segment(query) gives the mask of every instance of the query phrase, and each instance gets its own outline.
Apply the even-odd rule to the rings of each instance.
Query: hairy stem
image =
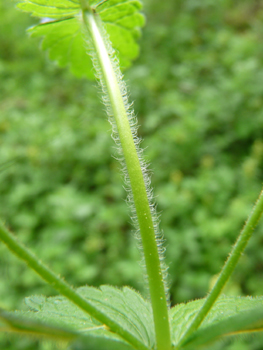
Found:
[[[120,143],[122,147],[130,184],[139,226],[144,255],[154,319],[157,350],[170,350],[171,348],[169,323],[163,274],[155,234],[155,230],[144,177],[130,125],[128,116],[121,89],[108,51],[105,42],[102,32],[98,16],[88,11],[83,11],[83,17],[84,23],[90,34],[94,48],[97,62],[101,71],[101,79],[109,98],[111,109],[115,119]]]
[[[216,283],[207,297],[203,305],[197,314],[194,319],[185,333],[182,337],[179,345],[183,344],[184,342],[191,333],[197,329],[202,322],[217,299],[225,285],[235,268],[241,255],[246,247],[249,240],[263,212],[263,189],[250,215],[233,248],[226,262],[221,271]]]
[[[13,236],[4,226],[0,221],[0,238],[15,255],[26,262],[28,266],[36,272],[50,285],[56,290],[67,298],[83,310],[103,324],[104,324],[112,331],[120,335],[125,340],[134,346],[137,350],[148,350],[148,348],[138,339],[121,327],[121,325],[117,323],[95,307],[86,299],[80,295],[69,285],[45,265],[38,260],[36,256]]]

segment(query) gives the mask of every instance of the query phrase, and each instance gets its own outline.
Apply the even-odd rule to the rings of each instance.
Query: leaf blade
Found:
[[[19,258],[23,260],[46,281],[64,296],[64,299],[68,300],[75,305],[76,308],[82,310],[89,315],[90,315],[103,324],[107,325],[111,332],[118,334],[123,339],[134,346],[139,350],[148,350],[148,347],[135,336],[127,329],[113,318],[108,315],[90,301],[83,297],[71,287],[62,279],[46,266],[39,261],[34,254],[16,239],[0,222],[0,237],[4,244],[6,244],[10,251],[16,254]]]
[[[200,328],[201,329],[216,322],[222,321],[237,314],[248,310],[252,308],[263,306],[263,297],[229,297],[223,296],[218,299],[201,325]],[[171,331],[173,344],[178,344],[186,329],[192,321],[206,299],[202,299],[194,301],[184,304],[177,305],[171,309],[169,313],[171,322]]]
[[[87,349],[87,345],[90,350],[99,350],[105,348],[109,350],[131,350],[134,348],[118,336],[110,332],[106,332],[102,333],[96,332],[99,328],[95,326],[90,332],[86,332],[86,334],[73,330],[68,327],[62,326],[53,322],[45,322],[37,320],[31,317],[22,317],[15,312],[7,312],[0,309],[0,331],[26,335],[41,338],[48,338],[52,340],[57,340],[67,342],[73,342],[71,349]],[[5,327],[1,327],[1,320],[5,325]]]
[[[41,24],[33,27],[28,30],[32,37],[43,37],[42,44],[42,49],[48,51],[49,58],[56,61],[62,67],[69,65],[72,72],[74,74],[78,77],[85,76],[90,79],[94,79],[94,75],[92,69],[92,62],[90,57],[87,53],[86,44],[82,37],[81,27],[79,22],[75,17],[61,21],[57,21]]]
[[[195,332],[188,338],[185,341],[182,345],[182,349],[189,350],[198,349],[210,344],[211,342],[215,342],[221,337],[243,334],[254,332],[263,332],[263,307],[259,308],[253,309],[234,316],[232,316],[224,320],[215,323],[207,327],[200,329]]]
[[[16,315],[15,312],[7,312],[3,310],[0,310],[0,320],[5,325],[0,327],[0,331],[9,332],[14,332],[32,335],[39,337],[47,337],[53,339],[57,339],[65,341],[71,341],[77,338],[78,334],[71,330],[72,329],[62,327],[57,325],[52,325],[34,320]]]
[[[105,285],[99,288],[89,287],[80,287],[77,291],[81,296],[88,300],[91,304],[109,317],[112,318],[139,340],[148,347],[152,347],[154,343],[154,330],[150,305],[135,291],[128,287],[121,289]],[[61,296],[48,298],[41,296],[31,296],[26,299],[26,304],[30,311],[26,315],[45,322],[62,322],[62,324],[82,333],[82,334],[109,335],[110,332],[100,323],[78,308],[65,298]]]
[[[57,19],[61,19],[65,17],[72,16],[76,15],[80,11],[80,7],[79,3],[71,0],[23,0],[23,2],[18,3],[17,6],[22,11],[31,13],[32,16],[39,17],[45,17]]]
[[[48,51],[49,58],[56,61],[61,67],[69,66],[72,73],[78,77],[85,77],[89,79],[95,79],[92,65],[92,61],[88,54],[89,50],[89,34],[83,30],[81,16],[81,10],[78,1],[74,0],[21,0],[17,6],[23,11],[27,12],[36,17],[54,19],[46,23],[41,23],[29,29],[31,35],[37,37],[43,37],[42,48]],[[93,0],[89,3],[96,9],[96,13],[100,16],[111,41],[122,68],[124,69],[130,66],[132,61],[139,55],[139,46],[137,41],[140,36],[141,28],[144,24],[144,16],[139,12],[142,6],[140,0],[108,0],[96,8],[96,1]]]

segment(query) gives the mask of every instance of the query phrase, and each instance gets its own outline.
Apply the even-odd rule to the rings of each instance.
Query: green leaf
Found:
[[[29,267],[30,267],[40,275],[45,280],[51,285],[53,285],[58,291],[78,308],[91,315],[97,320],[107,326],[109,330],[119,335],[138,350],[146,350],[149,348],[129,329],[127,329],[127,324],[121,324],[119,317],[114,317],[114,312],[116,308],[108,311],[110,311],[109,315],[103,311],[102,303],[97,306],[96,298],[90,300],[76,291],[60,278],[57,276],[48,268],[38,260],[34,254],[24,246],[0,223],[0,233],[1,239],[7,246],[14,253],[23,260],[27,262]],[[42,302],[40,302],[39,297],[35,303],[40,309]],[[102,297],[97,301],[101,301],[101,298],[105,297],[101,290]],[[94,293],[94,287],[88,290]],[[121,316],[121,310],[118,310],[118,316]],[[143,300],[140,296],[139,300],[143,302]],[[133,297],[135,292],[132,292]],[[126,316],[126,318],[129,314],[129,311]]]
[[[119,338],[118,338],[110,333],[107,334],[102,337],[95,336],[91,334],[82,338],[70,345],[70,346],[69,350],[105,350],[103,349],[112,350],[134,350],[134,348],[130,345]]]
[[[42,43],[42,48],[49,51],[49,59],[57,61],[60,66],[65,66],[70,65],[72,73],[79,77],[84,75],[90,79],[94,79],[93,67],[91,59],[87,52],[85,44],[82,35],[81,25],[78,19],[73,18],[60,21],[44,23],[29,29],[29,33],[31,33],[33,37],[38,37],[40,36],[44,37]]]
[[[60,323],[58,318],[49,318],[50,323],[32,319],[32,315],[27,314],[27,318],[19,316],[16,312],[7,312],[0,310],[0,331],[22,334],[39,338],[43,337],[63,341],[70,342],[75,341],[70,347],[70,349],[81,349],[98,350],[106,348],[109,350],[133,350],[132,346],[125,342],[118,336],[110,332],[101,333],[98,327],[93,325],[89,333],[87,330],[84,335],[83,332],[77,332],[65,327],[58,326],[56,323]]]
[[[55,19],[28,29],[32,36],[43,37],[42,48],[48,51],[50,59],[57,61],[60,66],[64,66],[69,65],[73,74],[79,77],[84,76],[90,79],[94,78],[91,59],[87,53],[89,39],[83,31],[81,19],[81,9],[78,0],[22,0],[17,6],[22,10],[28,12],[37,17],[45,17]],[[90,1],[91,6],[95,8],[97,13],[99,14],[111,41],[122,68],[127,68],[138,55],[139,51],[139,47],[136,41],[140,35],[140,29],[144,24],[144,16],[139,11],[142,6],[140,0],[109,0],[96,7],[97,1]]]
[[[75,15],[80,12],[80,8],[79,1],[75,0],[25,0],[17,4],[18,8],[26,12],[28,12],[37,17],[45,17],[59,19]]]
[[[149,348],[154,345],[154,331],[152,315],[150,304],[143,299],[138,293],[126,286],[122,290],[109,286],[104,285],[99,289],[91,287],[82,287],[77,290],[79,293],[97,308],[119,323],[124,329],[131,333]],[[94,342],[99,338],[113,338],[114,342],[121,341],[119,337],[108,331],[107,328],[74,305],[64,297],[60,296],[56,297],[33,296],[25,299],[26,304],[31,311],[25,312],[17,312],[18,315],[24,315],[39,320],[43,322],[57,324],[69,327],[75,331],[81,332],[82,334],[97,337]]]
[[[189,350],[193,350],[206,347],[206,346],[222,337],[249,333],[254,332],[259,332],[263,331],[263,308],[262,306],[258,308],[244,312],[238,313],[238,315],[232,316],[222,321],[217,322],[212,324],[211,326],[205,327],[193,333],[182,345],[182,349]]]
[[[263,297],[230,297],[224,296],[219,298],[201,325],[200,329],[219,321],[225,320],[229,317],[234,316],[240,313],[254,308],[263,306]],[[173,344],[177,344],[189,325],[204,302],[205,299],[201,299],[184,304],[179,304],[174,307],[170,310],[171,329],[172,339]]]
[[[0,331],[7,332],[15,332],[19,333],[28,334],[39,337],[47,337],[67,341],[71,341],[77,338],[78,334],[68,328],[64,328],[60,326],[54,325],[45,324],[45,323],[23,317],[18,316],[15,312],[7,312],[3,310],[0,310]]]

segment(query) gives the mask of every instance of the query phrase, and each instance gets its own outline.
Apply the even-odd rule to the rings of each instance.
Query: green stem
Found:
[[[130,126],[121,90],[110,58],[97,20],[97,16],[87,11],[83,11],[83,18],[85,25],[91,36],[97,60],[101,69],[103,84],[106,88],[117,127],[119,138],[122,148],[128,173],[140,231],[145,261],[154,320],[157,350],[170,350],[171,346],[168,313],[163,276],[155,235],[155,231],[144,178]]]
[[[89,3],[89,1],[87,0],[80,0],[80,5],[82,9],[82,10],[87,11],[89,11],[90,13],[91,9]]]
[[[236,266],[241,255],[246,247],[249,240],[263,212],[263,190],[262,190],[256,203],[249,217],[234,246],[226,262],[221,271],[216,283],[207,297],[203,305],[188,328],[185,333],[182,337],[178,346],[182,345],[189,335],[198,328],[216,301],[221,292],[231,275]]]
[[[87,300],[80,295],[70,286],[63,280],[59,277],[51,270],[37,259],[37,257],[21,243],[0,223],[0,238],[14,254],[26,262],[28,266],[36,272],[49,284],[56,290],[67,298],[83,310],[103,324],[104,324],[112,331],[120,335],[125,340],[131,344],[137,349],[142,350],[148,350],[148,348],[135,337],[124,329],[117,323],[95,307]]]

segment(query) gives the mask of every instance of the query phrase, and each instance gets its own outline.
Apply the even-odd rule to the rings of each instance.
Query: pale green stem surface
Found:
[[[230,277],[237,264],[240,257],[246,247],[249,240],[263,212],[263,190],[262,190],[258,199],[235,244],[226,262],[221,271],[216,283],[207,297],[203,305],[197,314],[187,330],[180,340],[179,347],[180,347],[191,333],[197,329],[204,319],[213,305],[216,301],[225,285]]]
[[[116,123],[129,177],[140,230],[148,280],[154,319],[157,350],[171,350],[170,332],[168,314],[165,291],[161,267],[153,222],[143,175],[130,126],[121,91],[110,59],[95,15],[87,11],[83,11],[83,16],[84,22],[91,36],[103,77],[107,90]]]
[[[142,350],[148,350],[148,347],[143,344],[143,343],[130,333],[124,329],[117,323],[95,307],[79,294],[70,286],[45,265],[39,261],[35,255],[20,242],[5,228],[0,221],[0,240],[2,240],[12,252],[27,263],[27,265],[40,275],[42,278],[56,290],[80,308],[103,324],[105,324],[110,330],[119,335],[125,340],[131,344],[137,349]]]

